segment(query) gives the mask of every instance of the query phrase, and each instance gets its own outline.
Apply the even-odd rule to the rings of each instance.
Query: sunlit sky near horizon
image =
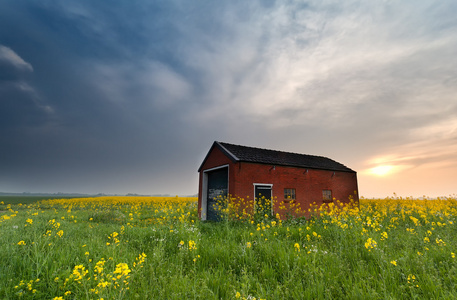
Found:
[[[0,1],[0,192],[48,192],[169,194],[190,195],[198,192],[198,168],[214,140],[242,145],[325,156],[344,164],[358,173],[359,193],[363,197],[408,196],[445,196],[457,193],[457,4],[454,0],[434,1],[146,1],[8,1]]]

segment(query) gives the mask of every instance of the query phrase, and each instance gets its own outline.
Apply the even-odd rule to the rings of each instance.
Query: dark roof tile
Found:
[[[215,142],[215,145],[219,146],[223,152],[230,156],[232,160],[237,161],[267,164],[299,167],[317,169],[322,169],[335,171],[356,172],[340,163],[326,157],[302,154],[272,150],[236,145],[223,142]]]

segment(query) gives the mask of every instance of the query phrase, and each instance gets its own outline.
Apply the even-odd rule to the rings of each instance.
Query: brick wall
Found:
[[[307,211],[311,204],[321,205],[323,202],[322,190],[331,190],[333,198],[345,203],[349,202],[349,196],[352,196],[354,200],[358,203],[358,194],[357,177],[355,172],[350,172],[332,171],[259,164],[242,162],[234,163],[223,153],[216,147],[214,147],[201,169],[200,175],[199,194],[199,215],[201,207],[202,183],[203,170],[209,169],[223,165],[229,165],[229,194],[236,197],[254,199],[254,187],[253,183],[266,184],[272,184],[272,195],[274,203],[273,208],[274,212],[284,212],[284,209],[279,210],[280,206],[288,208],[295,207],[299,203],[302,211]],[[296,195],[295,203],[284,202],[284,188],[291,188],[295,189]]]
[[[323,202],[322,190],[331,190],[333,198],[345,203],[349,202],[350,195],[358,202],[358,191],[356,173],[320,170],[279,166],[265,165],[241,162],[231,169],[235,174],[235,179],[232,183],[232,190],[231,194],[243,198],[254,199],[254,188],[253,183],[273,184],[272,190],[272,194],[274,201],[274,211],[279,212],[279,205],[290,207],[292,203],[284,202],[284,188],[290,188],[295,189],[296,194],[295,207],[299,202],[301,210],[307,210],[311,204],[321,205]]]

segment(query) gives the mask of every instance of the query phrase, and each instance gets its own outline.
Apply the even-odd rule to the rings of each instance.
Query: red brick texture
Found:
[[[295,205],[299,203],[302,211],[307,211],[311,204],[320,205],[324,203],[322,190],[331,190],[333,198],[343,203],[348,203],[351,195],[356,204],[358,201],[358,194],[357,177],[356,172],[333,171],[285,166],[272,165],[243,162],[233,162],[223,153],[216,147],[210,152],[201,170],[200,177],[198,206],[200,217],[202,188],[202,179],[203,171],[209,169],[224,165],[229,165],[229,195],[236,197],[254,199],[254,184],[272,184],[273,212],[283,214],[284,210],[278,208],[285,205],[287,207],[291,205],[284,197],[284,189],[288,188],[295,189],[296,196]]]

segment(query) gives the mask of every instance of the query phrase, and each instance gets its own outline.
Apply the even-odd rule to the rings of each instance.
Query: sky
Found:
[[[192,195],[198,192],[198,168],[214,141],[329,157],[357,171],[359,194],[364,197],[409,196],[448,196],[457,194],[457,6],[456,0],[354,1],[273,1],[192,1],[184,0],[88,1],[7,0],[0,2],[0,192],[41,192]]]

